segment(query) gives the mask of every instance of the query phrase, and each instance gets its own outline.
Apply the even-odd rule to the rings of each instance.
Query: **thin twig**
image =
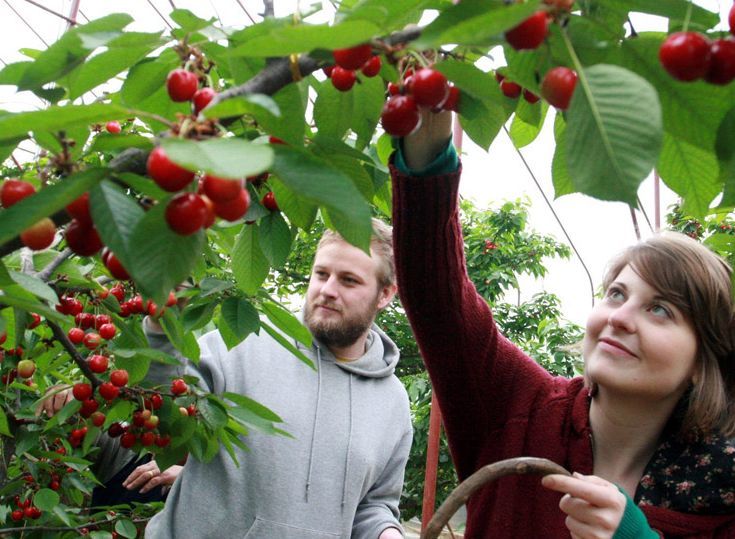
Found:
[[[81,370],[85,377],[89,379],[94,388],[98,387],[102,382],[90,368],[86,361],[78,351],[76,347],[69,339],[66,333],[61,328],[59,325],[52,321],[47,319],[46,322],[51,329],[56,340],[60,342],[62,346]]]
[[[40,4],[33,0],[24,0],[27,2],[41,9],[62,19],[75,26],[76,21],[45,6]]]
[[[43,38],[35,29],[34,27],[27,22],[19,12],[14,9],[12,5],[7,0],[3,0],[8,6],[21,20],[40,40],[47,48],[49,45]]]
[[[255,20],[250,14],[241,2],[240,0],[235,0],[242,9],[246,15],[254,25],[256,22]]]
[[[46,282],[57,268],[72,255],[72,252],[68,247],[61,252],[42,270],[35,276],[45,282]]]

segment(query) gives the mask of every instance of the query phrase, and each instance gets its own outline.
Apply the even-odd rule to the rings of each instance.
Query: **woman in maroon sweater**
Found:
[[[421,130],[404,140],[392,163],[394,190],[394,242],[400,294],[439,399],[452,455],[461,480],[488,463],[519,456],[544,457],[576,473],[574,477],[548,476],[541,481],[533,476],[508,477],[479,491],[468,502],[467,538],[645,538],[650,537],[735,538],[735,414],[733,410],[735,383],[731,270],[721,259],[693,240],[677,234],[660,235],[626,250],[613,261],[604,283],[604,295],[589,315],[584,342],[585,378],[564,379],[549,374],[497,331],[490,309],[467,276],[457,204],[460,169],[454,151],[449,145],[451,116],[446,113],[425,115]]]

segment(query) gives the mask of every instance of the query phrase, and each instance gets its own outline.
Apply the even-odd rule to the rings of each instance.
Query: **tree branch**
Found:
[[[97,387],[102,383],[93,371],[92,372],[86,361],[71,342],[60,326],[50,320],[46,319],[46,323],[52,330],[54,337],[58,340],[80,369],[86,378],[88,378],[95,389]]]
[[[36,277],[37,277],[45,282],[47,282],[50,277],[57,268],[65,261],[71,256],[72,252],[68,247],[60,253],[47,265],[44,269],[37,273]]]

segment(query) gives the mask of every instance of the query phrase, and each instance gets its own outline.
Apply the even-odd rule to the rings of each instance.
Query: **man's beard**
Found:
[[[345,348],[353,344],[371,327],[377,313],[377,296],[375,301],[363,310],[341,320],[328,320],[318,319],[314,313],[315,306],[307,300],[304,317],[305,324],[315,338],[327,347]]]

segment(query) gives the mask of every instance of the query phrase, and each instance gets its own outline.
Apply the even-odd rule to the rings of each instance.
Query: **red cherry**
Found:
[[[124,288],[121,284],[117,284],[110,289],[110,294],[111,294],[119,301],[117,302],[121,302],[124,300],[125,294]]]
[[[712,42],[711,50],[711,61],[709,69],[705,76],[705,80],[711,83],[721,85],[725,85],[735,79],[735,39],[719,39]]]
[[[387,86],[387,90],[389,95],[391,96],[398,95],[401,93],[401,89],[399,85],[395,83],[391,82],[389,82]]]
[[[114,254],[110,252],[108,257],[106,260],[105,265],[110,273],[113,277],[119,280],[129,280],[130,278],[128,273]]]
[[[94,323],[94,327],[99,330],[103,325],[112,323],[112,320],[110,316],[106,314],[99,314],[93,317]]]
[[[356,81],[356,76],[354,70],[345,69],[339,66],[335,66],[331,77],[332,85],[338,90],[344,92],[350,90],[354,85]]]
[[[333,51],[333,55],[336,65],[345,69],[350,70],[354,70],[358,69],[366,63],[372,56],[372,47],[368,44],[363,44],[355,47],[343,49],[337,49]]]
[[[121,127],[118,121],[111,121],[106,123],[106,127],[105,125],[107,131],[112,134],[119,134],[121,131]]]
[[[158,435],[155,440],[155,444],[159,447],[163,448],[169,445],[171,441],[171,437],[168,435]]]
[[[198,77],[192,72],[180,68],[172,71],[168,74],[166,82],[167,91],[172,101],[179,102],[184,102],[192,99],[198,88]]]
[[[323,73],[325,74],[327,78],[330,78],[334,67],[336,67],[334,65],[330,65],[322,68]]]
[[[367,77],[373,77],[377,75],[380,71],[382,62],[380,56],[372,56],[361,68],[361,72]]]
[[[24,511],[19,509],[17,509],[11,512],[11,518],[14,522],[18,522],[24,519]]]
[[[84,346],[90,350],[94,350],[99,347],[101,342],[101,338],[99,334],[92,332],[84,335],[83,341]]]
[[[32,226],[23,231],[20,235],[20,239],[25,246],[33,250],[43,250],[50,246],[54,240],[56,231],[56,227],[53,221],[49,218],[43,218]]]
[[[708,72],[711,60],[710,43],[708,38],[697,32],[677,32],[668,36],[659,49],[659,58],[662,65],[673,78],[683,81],[692,81],[703,77]]]
[[[459,102],[461,95],[460,89],[455,86],[451,86],[449,89],[449,94],[442,106],[443,110],[448,110],[458,112],[459,108]]]
[[[127,370],[123,369],[113,370],[110,374],[110,380],[112,384],[118,387],[124,387],[128,382],[129,378]]]
[[[269,136],[269,144],[286,144],[284,140],[283,140],[278,137],[274,136],[270,135],[272,136]]]
[[[77,325],[83,329],[88,329],[93,327],[95,321],[95,317],[92,313],[84,312],[80,312],[75,317],[75,321]]]
[[[81,328],[75,327],[70,329],[68,333],[68,337],[71,342],[76,345],[81,344],[83,341],[84,336],[84,332]]]
[[[96,354],[88,357],[88,365],[91,371],[95,373],[103,373],[107,370],[109,363],[109,359],[105,356]]]
[[[85,193],[65,207],[70,216],[83,224],[92,225],[92,219],[89,204],[89,193]]]
[[[149,446],[153,444],[155,439],[155,434],[151,432],[143,432],[145,433],[141,434],[140,439],[141,445],[145,446]]]
[[[499,84],[505,79],[505,75],[501,73],[502,72],[496,70],[494,75],[496,80]]]
[[[120,443],[122,447],[126,448],[130,448],[134,446],[137,438],[135,434],[130,432],[126,432],[122,434]]]
[[[167,205],[165,213],[165,218],[170,228],[178,234],[186,236],[192,234],[201,229],[208,216],[207,207],[201,197],[195,193],[185,192],[174,196]]]
[[[210,228],[214,224],[216,217],[215,209],[215,205],[213,201],[206,195],[202,194],[200,196],[206,207],[207,213],[203,226],[204,229]]]
[[[75,399],[81,401],[85,401],[91,397],[93,393],[93,387],[88,383],[75,383],[72,389],[72,393]]]
[[[548,32],[548,24],[549,20],[546,11],[538,11],[504,34],[507,41],[515,50],[536,49],[544,40]]]
[[[90,224],[84,224],[76,219],[72,219],[66,229],[65,237],[68,247],[76,254],[80,256],[91,256],[97,253],[103,246],[102,242],[94,226]]]
[[[223,203],[215,203],[214,206],[215,212],[217,216],[228,221],[236,221],[245,215],[250,205],[250,197],[246,189],[242,189],[236,199]]]
[[[191,404],[186,408],[187,414],[189,417],[193,417],[196,415],[197,411],[197,409],[195,405],[193,404]]]
[[[735,35],[735,3],[731,6],[728,17],[729,28],[731,34]]]
[[[192,98],[194,114],[197,115],[208,105],[217,94],[212,88],[206,87],[196,91]]]
[[[56,480],[52,480],[49,484],[49,488],[52,490],[57,491],[60,489],[60,482]]]
[[[194,173],[179,166],[172,162],[161,147],[156,147],[149,155],[147,162],[147,173],[163,190],[170,192],[175,192],[179,191],[191,183],[195,175]]]
[[[116,326],[110,322],[109,324],[103,324],[99,329],[99,333],[102,338],[106,340],[110,340],[113,339],[116,333]]]
[[[419,127],[421,120],[420,112],[416,103],[412,96],[397,95],[391,97],[384,105],[381,115],[381,123],[385,131],[390,135],[397,137],[403,137],[411,133]]]
[[[550,104],[561,110],[566,110],[570,103],[577,81],[577,73],[566,67],[556,67],[549,70],[546,74],[542,82],[541,89],[541,95]]]
[[[449,86],[446,77],[440,72],[432,69],[424,68],[414,73],[410,87],[411,94],[417,105],[429,107],[440,107],[448,97],[449,93]]]
[[[172,381],[171,386],[171,392],[175,395],[180,395],[185,393],[188,391],[188,387],[185,381],[179,378]]]
[[[30,329],[34,329],[40,325],[41,321],[41,316],[36,313],[30,312],[32,313],[29,313],[32,319],[32,321],[28,324],[27,328]]]
[[[531,104],[533,104],[539,101],[540,97],[526,89],[523,89],[523,96],[526,101]]]
[[[102,427],[105,421],[105,416],[102,412],[96,411],[90,417],[92,421],[92,424],[97,427]]]
[[[119,394],[119,388],[113,384],[109,382],[105,382],[100,385],[98,389],[99,394],[106,400],[109,401],[114,400]]]
[[[33,185],[25,181],[14,179],[6,179],[0,188],[0,202],[4,208],[8,208],[23,199],[35,193],[36,191]]]
[[[139,295],[134,296],[136,297],[131,298],[130,302],[131,308],[131,312],[138,314],[144,313],[144,309],[142,297]]]
[[[125,428],[121,424],[117,422],[113,422],[109,427],[107,431],[108,435],[113,438],[117,437],[121,435],[125,432]]]
[[[205,175],[202,181],[202,189],[212,202],[219,203],[226,202],[235,199],[239,194],[243,187],[243,183],[241,179],[229,179],[217,177],[209,175]]]
[[[150,399],[151,401],[151,407],[155,410],[160,409],[163,404],[163,399],[160,394],[157,393],[152,395]]]
[[[27,379],[31,377],[36,370],[36,366],[34,361],[29,359],[24,359],[19,362],[17,366],[17,374],[20,378]]]
[[[511,81],[507,79],[503,79],[503,80],[500,84],[500,88],[503,93],[506,97],[515,99],[520,96],[522,91],[522,87],[516,83]]]
[[[263,206],[267,209],[271,211],[279,211],[279,208],[273,192],[269,190],[263,197],[261,202]]]

